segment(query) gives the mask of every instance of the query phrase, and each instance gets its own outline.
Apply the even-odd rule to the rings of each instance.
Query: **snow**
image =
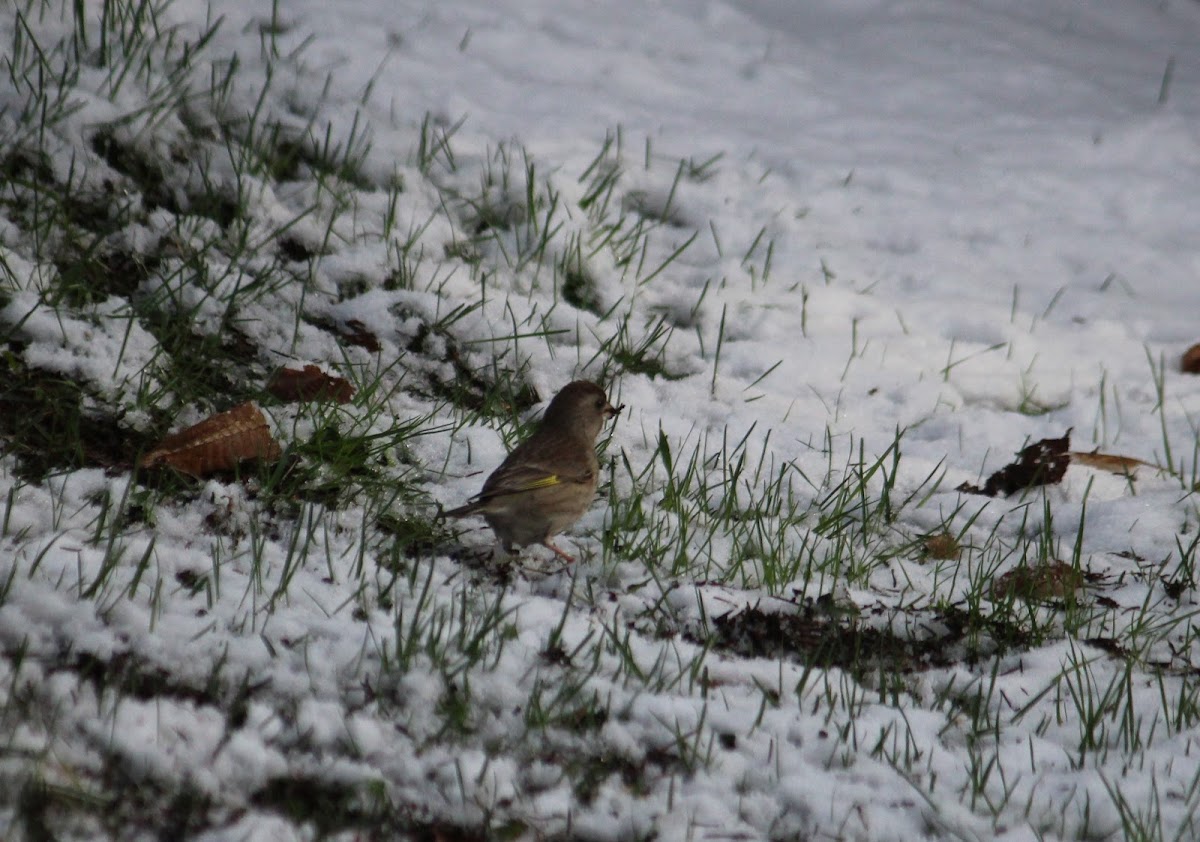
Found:
[[[1199,805],[1196,585],[1182,563],[1200,520],[1194,495],[1200,379],[1177,370],[1200,311],[1200,4],[1186,0],[949,0],[565,2],[247,2],[179,0],[162,19],[192,34],[222,17],[204,61],[240,60],[222,115],[198,107],[193,126],[252,113],[269,72],[263,24],[282,14],[265,107],[300,137],[311,119],[341,143],[363,137],[365,179],[348,212],[311,171],[283,185],[243,171],[232,152],[206,160],[209,182],[248,202],[256,266],[213,253],[206,283],[194,282],[187,257],[167,258],[138,288],[190,314],[196,334],[219,334],[236,299],[239,329],[274,363],[315,364],[360,383],[378,377],[382,416],[352,404],[343,416],[366,436],[429,413],[444,431],[403,441],[429,499],[450,507],[469,497],[511,444],[512,429],[455,412],[403,387],[431,374],[453,382],[447,336],[424,330],[463,305],[452,330],[474,367],[502,358],[545,398],[573,377],[604,374],[618,318],[632,347],[665,325],[660,362],[678,380],[627,371],[608,386],[624,410],[605,443],[607,491],[566,538],[581,560],[566,570],[534,551],[507,582],[489,580],[444,547],[391,568],[373,504],[356,498],[343,508],[297,500],[294,517],[270,508],[244,483],[209,480],[181,502],[153,496],[153,518],[116,534],[100,511],[139,492],[128,474],[88,467],[29,482],[12,453],[0,457],[0,720],[28,712],[0,749],[0,790],[18,791],[29,774],[75,786],[115,757],[130,780],[202,792],[215,807],[200,839],[308,839],[315,833],[253,797],[281,776],[374,787],[402,814],[442,827],[519,826],[532,838],[1077,839],[1121,836],[1124,804],[1169,838],[1194,836]],[[827,594],[862,627],[931,635],[938,604],[967,606],[983,582],[1016,566],[1038,541],[1097,576],[1080,610],[1029,606],[1029,622],[1047,634],[1016,651],[889,677],[717,650],[699,642],[716,618],[749,608],[792,615]],[[141,395],[166,393],[159,342],[120,296],[59,310],[40,297],[57,270],[35,262],[19,224],[0,222],[0,325],[26,365],[83,383],[95,407],[144,430]],[[487,245],[485,278],[449,255],[472,225],[444,196],[482,196],[524,221],[528,194],[564,207],[547,249],[560,258],[595,230],[580,204],[605,137],[622,167],[609,215],[664,221],[631,261],[584,246],[596,308],[566,304],[546,269],[520,261],[538,232],[518,222]],[[883,456],[903,430],[891,500],[911,498],[892,534],[854,537],[772,517],[769,535],[740,531],[712,513],[730,499],[747,522],[780,470],[801,512],[820,501],[835,479]],[[1181,478],[1143,468],[1135,482],[1073,466],[1061,487],[995,500],[953,491],[1000,468],[1026,443],[1073,429],[1073,450],[1099,449],[1173,467]],[[145,86],[113,84],[99,69],[82,73],[72,93],[79,106],[44,146],[59,177],[77,167],[82,191],[122,177],[87,149],[93,128],[144,106]],[[119,234],[136,247],[170,236],[180,251],[211,249],[216,223],[159,210]],[[309,290],[253,288],[280,228],[311,251]],[[622,503],[645,491],[627,547],[674,534],[654,557],[623,554],[604,540]],[[945,524],[964,531],[962,561],[933,561],[895,548]],[[121,689],[77,672],[79,657],[136,662],[144,685]],[[456,166],[414,166],[424,114],[451,137]],[[189,130],[178,118],[150,127],[139,116],[120,137],[160,151]],[[344,346],[310,319],[365,326],[382,350]],[[406,289],[382,284],[408,241],[425,250]],[[278,437],[304,439],[313,421],[280,406],[266,408]],[[181,197],[201,184],[194,161],[167,178]],[[779,581],[763,561],[779,545],[796,565]],[[490,546],[487,530],[470,527],[460,539],[468,554]],[[47,40],[72,28],[48,13],[32,25]],[[23,96],[4,82],[0,104],[19,111]],[[0,796],[0,837],[17,810]],[[568,721],[539,721],[535,699]],[[1101,648],[1119,639],[1129,661]],[[508,162],[511,182],[487,181]]]

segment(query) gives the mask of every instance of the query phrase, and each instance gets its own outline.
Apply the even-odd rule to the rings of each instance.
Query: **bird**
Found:
[[[483,517],[509,555],[514,554],[514,546],[543,545],[570,564],[575,559],[553,543],[552,538],[578,521],[590,506],[598,484],[599,463],[595,450],[595,442],[605,422],[619,413],[624,407],[613,407],[602,387],[588,380],[575,380],[564,387],[552,398],[536,430],[515,448],[485,482],[480,493],[463,506],[444,512],[445,516],[456,519],[478,514]]]

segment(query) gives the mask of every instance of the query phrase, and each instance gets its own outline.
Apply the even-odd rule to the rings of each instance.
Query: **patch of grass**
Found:
[[[55,175],[48,156],[43,150],[19,148],[15,148],[0,157],[0,174],[10,189],[19,186],[29,188],[51,186],[55,184]],[[10,198],[7,204],[14,204]]]
[[[422,358],[431,359],[450,365],[454,377],[447,378],[435,368],[426,369],[423,385],[410,387],[415,393],[464,410],[473,418],[515,418],[539,402],[541,398],[520,372],[504,367],[498,357],[493,357],[490,365],[475,368],[469,363],[468,348],[450,329],[455,322],[471,314],[477,307],[457,307],[434,324],[405,308],[397,308],[392,311],[398,321],[414,324],[405,347],[405,351]]]
[[[264,471],[262,493],[290,509],[301,500],[337,509],[365,494],[382,500],[383,510],[391,501],[416,497],[416,487],[411,479],[405,481],[402,463],[407,441],[410,437],[441,431],[428,428],[426,418],[411,419],[382,430],[374,430],[366,422],[333,412],[321,412],[314,418],[316,424],[307,435],[294,438],[280,462]]]
[[[52,284],[47,284],[43,294],[50,303],[79,307],[102,300],[109,295],[129,293],[156,267],[156,259],[110,243],[110,238],[132,219],[134,200],[121,194],[109,183],[102,189],[84,186],[74,169],[61,184],[48,164],[39,154],[17,149],[0,160],[0,170],[9,175],[0,192],[0,209],[7,209],[11,220],[29,236],[39,259],[55,268]]]
[[[563,300],[577,308],[598,315],[602,315],[600,299],[596,287],[596,281],[589,269],[583,253],[583,245],[579,234],[571,234],[566,247],[556,263],[555,270]]]
[[[0,172],[4,177],[0,205],[10,211],[13,221],[36,238],[37,243],[48,251],[54,243],[71,240],[83,233],[93,235],[87,239],[96,242],[119,229],[127,219],[128,199],[118,195],[114,185],[108,184],[101,189],[83,187],[81,174],[73,169],[68,172],[64,182],[58,178],[45,151],[17,147],[0,158]]]
[[[142,700],[150,700],[162,697],[190,701],[202,706],[207,705],[219,706],[221,699],[218,693],[220,687],[214,684],[204,688],[194,688],[182,684],[164,667],[153,667],[129,653],[118,653],[107,659],[85,652],[64,656],[65,667],[90,684],[98,696],[103,696],[106,692]]]
[[[129,179],[151,209],[162,206],[176,214],[180,210],[169,191],[165,187],[166,180],[162,165],[145,150],[139,150],[119,137],[116,126],[102,127],[93,134],[90,145],[92,150],[114,170]],[[187,164],[186,158],[181,153],[175,164]]]
[[[563,275],[562,292],[564,300],[576,308],[596,313],[599,306],[599,300],[595,291],[595,281],[581,268],[576,267],[565,271]]]
[[[159,323],[147,325],[159,340],[168,360],[161,379],[181,401],[195,401],[214,410],[222,410],[257,394],[261,387],[249,375],[248,367],[255,361],[257,349],[242,333],[231,328],[216,334],[195,334],[185,327],[182,319],[167,319],[168,324]]]
[[[966,607],[950,605],[943,606],[936,612],[938,619],[947,628],[947,639],[963,643],[964,660],[970,665],[1013,651],[1026,651],[1040,642],[1040,635],[1026,623],[1021,622],[1020,618],[1004,608],[989,612],[979,610],[978,604],[970,604]]]
[[[739,260],[708,224],[717,255],[704,286],[680,302],[674,273],[698,234],[681,197],[714,178],[720,156],[675,162],[673,180],[647,148],[634,184],[618,127],[573,185],[512,142],[469,157],[450,146],[459,125],[427,117],[414,137],[413,166],[379,178],[365,124],[356,121],[338,138],[323,117],[322,81],[298,54],[281,55],[288,21],[255,20],[269,72],[248,92],[239,60],[204,56],[212,30],[171,29],[165,4],[117,1],[82,17],[83,4],[61,3],[63,42],[30,46],[31,26],[10,47],[16,123],[0,154],[0,210],[17,232],[19,257],[39,270],[44,301],[75,319],[116,295],[160,346],[132,412],[155,434],[129,435],[85,386],[27,367],[17,343],[2,351],[9,385],[0,395],[0,435],[17,468],[0,531],[21,553],[0,581],[0,604],[43,586],[114,622],[210,614],[196,640],[228,642],[231,659],[265,646],[282,670],[288,657],[339,694],[345,710],[393,726],[415,745],[415,764],[442,753],[484,755],[482,768],[455,767],[437,785],[482,819],[466,827],[443,820],[431,804],[396,803],[390,780],[326,776],[313,765],[314,738],[298,731],[294,698],[233,677],[218,654],[208,681],[190,682],[138,654],[139,635],[112,658],[69,648],[45,669],[56,681],[80,680],[105,706],[149,702],[220,710],[228,734],[249,726],[294,766],[249,793],[252,806],[282,816],[300,835],[440,839],[572,835],[525,817],[526,800],[492,802],[487,780],[493,758],[540,761],[546,768],[514,784],[519,798],[560,784],[591,809],[612,790],[671,808],[676,786],[770,728],[772,760],[788,750],[776,733],[789,705],[825,719],[832,766],[868,757],[888,763],[922,794],[934,792],[931,751],[963,743],[957,796],[967,810],[1011,824],[1019,777],[999,764],[1013,731],[1058,739],[1072,763],[1135,770],[1160,734],[1183,735],[1200,721],[1191,617],[1163,613],[1196,589],[1193,505],[1169,559],[1127,565],[1146,594],[1144,605],[1107,600],[1087,573],[1082,540],[1086,493],[1073,548],[1053,520],[1072,500],[990,501],[991,531],[939,491],[941,466],[921,476],[902,457],[903,440],[863,442],[832,429],[801,442],[756,425],[660,431],[643,415],[605,444],[607,519],[596,559],[590,535],[572,575],[504,560],[479,562],[436,517],[428,495],[469,423],[493,425],[508,443],[522,437],[540,385],[572,369],[617,391],[623,376],[665,382],[698,374],[718,399],[740,378],[730,374],[735,303],[722,272],[746,272],[752,296],[769,285],[777,255],[766,224]],[[87,771],[22,754],[17,824],[31,838],[219,835],[241,809],[164,775],[145,780],[143,762],[98,741]],[[264,401],[287,452],[279,462],[203,481],[144,471],[77,496],[68,475],[50,489],[53,540],[69,534],[79,569],[32,542],[20,497],[53,472],[98,465],[121,472],[187,408],[219,409],[248,398]],[[268,367],[326,349],[358,390],[350,404],[269,405],[261,388]],[[93,131],[75,161],[106,173],[60,172],[75,140],[56,134],[85,65],[115,109],[143,101]],[[1011,655],[1063,640],[1080,642],[1035,698],[1005,694],[1022,679]],[[44,725],[54,742],[73,738],[38,708],[37,683],[23,675],[0,710],[4,731]],[[338,652],[362,651],[333,666],[319,662],[324,648],[269,631],[318,610]],[[996,580],[1068,558],[1073,592],[995,588]],[[166,544],[157,526],[182,512],[197,529],[187,567],[157,572]],[[392,328],[327,315],[330,305],[390,294]],[[1142,807],[1116,797],[1109,798],[1126,833],[1151,836],[1163,822],[1158,800]],[[1167,463],[1174,469],[1200,446],[1171,440],[1162,361],[1152,362]],[[902,720],[912,711],[945,717],[935,747]],[[280,222],[259,201],[259,189],[305,205]],[[542,639],[529,615],[557,602],[563,614]],[[777,661],[778,684],[742,668],[739,657]],[[371,761],[362,747],[336,745],[317,759]],[[645,743],[626,751],[617,737],[635,714]],[[1197,786],[1184,781],[1161,804],[1194,803]],[[798,294],[798,332],[806,333],[807,287],[770,290]],[[1046,411],[1024,379],[1019,412]],[[701,348],[695,359],[677,350],[694,329]],[[24,3],[18,14],[56,14],[53,4]],[[866,358],[864,346],[852,319],[852,360]],[[770,357],[740,397],[777,369]],[[727,705],[718,724],[707,722],[707,704]],[[952,346],[942,376],[963,363]],[[946,830],[929,809],[930,836]]]
[[[36,776],[31,776],[25,781],[16,795],[13,813],[15,832],[24,833],[24,838],[41,842],[81,833],[91,835],[99,832],[104,818],[118,806],[114,797],[95,794],[82,787],[51,784]]]
[[[483,258],[497,259],[517,273],[530,269],[536,276],[554,251],[551,247],[566,223],[559,218],[563,206],[551,180],[540,178],[534,160],[524,148],[501,143],[479,162],[478,183],[469,187],[451,187],[446,191],[465,231],[465,240],[452,242],[446,249],[447,256],[458,257],[478,269]],[[454,183],[462,183],[461,174]]]
[[[54,471],[91,467],[113,468],[132,465],[134,456],[147,444],[147,437],[123,428],[116,419],[104,415],[102,411],[91,406],[86,388],[60,375],[28,367],[10,348],[0,352],[6,386],[0,393],[0,434],[5,452],[15,453],[18,459],[18,475],[27,480],[41,480]]]
[[[176,788],[163,781],[138,781],[135,759],[109,755],[103,777],[111,794],[105,809],[99,810],[97,816],[112,838],[121,838],[136,829],[159,838],[186,838],[212,826],[214,818],[212,798],[191,786],[185,785]]]
[[[57,289],[63,303],[76,307],[97,303],[112,295],[131,299],[141,283],[159,268],[160,262],[158,255],[137,253],[130,250],[87,247],[83,249],[73,248],[56,258],[54,262],[59,274]]]
[[[681,380],[686,374],[673,372],[667,365],[666,355],[674,329],[667,322],[665,317],[649,318],[641,330],[631,325],[632,315],[626,312],[619,320],[613,333],[602,339],[596,351],[585,365],[585,369],[597,369],[596,379],[600,382],[609,382],[624,374],[636,374],[667,380]]]
[[[380,568],[399,575],[407,572],[412,562],[443,553],[449,555],[454,553],[457,545],[453,534],[447,527],[444,520],[439,520],[429,508],[399,512],[388,511],[378,517],[375,525],[381,535],[386,537],[386,542],[378,557],[377,563]],[[414,486],[410,493],[415,497],[419,490]]]
[[[624,196],[622,204],[623,211],[634,214],[655,223],[682,229],[691,227],[691,220],[684,212],[673,204],[674,196],[674,185],[671,192],[663,196],[640,190],[631,191]]]
[[[357,784],[311,776],[291,775],[272,779],[250,796],[250,801],[257,806],[275,811],[302,825],[312,825],[321,837],[354,829],[369,829],[389,825],[388,805],[379,788],[371,783]]]
[[[962,635],[952,628],[946,634],[918,640],[879,630],[841,621],[810,606],[796,613],[766,612],[756,609],[748,609],[712,619],[713,638],[710,642],[713,648],[746,657],[796,660],[808,666],[823,669],[838,668],[848,670],[860,680],[883,669],[903,674],[953,664],[952,646]]]
[[[315,174],[328,178],[335,178],[361,190],[371,190],[377,187],[363,172],[363,162],[370,149],[369,143],[352,128],[349,138],[344,141],[335,140],[328,125],[322,136],[292,136],[279,125],[272,125],[267,131],[266,138],[259,139],[258,149],[263,158],[266,174],[274,181],[285,182],[308,178]]]
[[[562,766],[571,783],[573,794],[583,804],[588,805],[592,804],[604,785],[615,778],[624,790],[635,796],[648,794],[657,780],[675,775],[687,778],[688,772],[681,758],[670,748],[650,748],[643,757],[635,759],[614,754],[603,754],[578,752],[568,758],[551,751],[545,754],[542,760]]]

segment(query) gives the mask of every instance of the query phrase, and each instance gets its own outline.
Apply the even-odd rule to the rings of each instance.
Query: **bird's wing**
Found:
[[[592,481],[594,474],[586,470],[581,473],[576,470],[566,471],[561,469],[556,470],[544,465],[525,463],[519,464],[504,463],[489,477],[479,496],[480,501],[499,496],[530,491],[566,483],[584,484]]]

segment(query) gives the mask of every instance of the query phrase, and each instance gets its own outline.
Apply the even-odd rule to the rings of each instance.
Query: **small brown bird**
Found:
[[[570,563],[575,560],[550,540],[579,520],[591,504],[598,484],[599,464],[595,451],[595,442],[606,420],[616,415],[624,407],[613,407],[602,388],[592,382],[580,380],[569,383],[551,400],[538,427],[530,437],[518,445],[487,479],[481,492],[469,503],[445,513],[447,517],[459,518],[480,513],[510,555],[514,545],[542,544]]]

